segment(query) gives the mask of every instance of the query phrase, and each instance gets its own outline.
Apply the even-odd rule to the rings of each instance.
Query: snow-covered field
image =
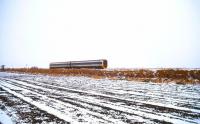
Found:
[[[200,123],[200,84],[189,84],[185,85],[170,83],[164,83],[160,84],[156,83],[150,83],[119,80],[99,79],[95,79],[84,77],[57,77],[41,75],[19,74],[0,72],[0,123],[55,123],[87,123],[96,124],[101,123],[106,124],[115,123],[113,124],[134,123],[176,123],[185,124]]]

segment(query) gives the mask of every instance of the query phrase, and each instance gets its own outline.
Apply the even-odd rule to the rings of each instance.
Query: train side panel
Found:
[[[101,60],[93,60],[81,61],[77,61],[61,62],[56,62],[50,63],[50,69],[63,68],[91,68],[102,69],[107,68],[107,60],[103,59]]]

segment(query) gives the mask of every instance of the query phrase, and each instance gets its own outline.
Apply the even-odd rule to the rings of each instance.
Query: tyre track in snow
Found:
[[[119,108],[121,106],[111,105],[113,103],[106,104],[100,105],[98,103],[94,103],[94,104],[89,101],[85,100],[88,98],[83,98],[82,100],[79,98],[77,98],[82,96],[76,96],[76,98],[74,98],[69,96],[67,97],[61,97],[64,98],[64,101],[69,102],[71,102],[73,104],[77,104],[78,101],[78,104],[82,103],[86,103],[91,105],[94,106],[103,107],[107,107],[107,109],[110,109],[118,107],[118,111],[130,114],[141,115],[148,117],[150,117],[148,116],[154,117],[154,119],[150,119],[156,121],[160,121],[155,119],[160,117],[160,118],[165,121],[180,122],[182,121],[187,122],[192,122],[190,123],[194,122],[186,119],[183,119],[176,117],[171,116],[164,114],[164,117],[163,114],[158,114],[154,113],[152,114],[156,114],[156,115],[149,115],[145,113],[142,113],[141,110],[136,110],[141,112],[130,111],[131,107],[124,106],[120,109],[124,111],[120,111]],[[96,97],[102,97],[101,99],[103,99],[103,97],[107,97],[110,98],[112,102],[115,101],[115,102],[120,100],[122,103],[124,100],[126,104],[127,100],[115,98],[111,96],[104,95],[102,96],[101,94],[97,94]],[[92,95],[89,93],[81,91],[73,90],[70,89],[71,92],[75,92],[85,96],[92,96],[94,97],[96,95],[92,94]],[[45,89],[41,89],[40,87],[40,90],[46,90],[46,88],[52,89],[53,87],[54,89],[57,88],[59,90],[66,90],[66,88],[62,88],[55,86],[48,85],[48,86],[51,86],[47,88],[47,84],[43,84],[43,87],[45,87]],[[159,111],[163,109],[168,109],[172,112],[176,112],[178,110],[174,110],[170,108],[164,107],[165,108],[160,108],[156,106],[152,105],[147,105],[151,108],[157,108]],[[191,113],[191,112],[187,110],[183,110],[185,111],[185,115],[183,116],[187,116],[189,115],[195,117],[193,116],[197,116],[198,117],[198,113],[196,113],[197,115],[191,115],[186,113]],[[23,82],[32,83],[34,83],[34,85],[38,85],[38,84],[42,85],[38,82],[36,82],[28,81],[28,82],[23,80]],[[132,103],[131,104],[129,100],[129,106],[132,104],[133,106],[133,103]],[[101,103],[101,101],[97,101],[100,103]],[[107,99],[108,102],[110,100],[108,99]],[[16,83],[15,79],[14,82]],[[133,102],[134,101],[130,101],[132,102]],[[108,105],[110,104],[111,106]],[[155,116],[157,115],[158,115],[159,116]],[[63,93],[62,95],[64,95]],[[112,100],[113,98],[114,100]],[[141,106],[140,104],[139,106]],[[146,104],[145,106],[147,106]],[[146,112],[148,112],[147,110]],[[69,92],[69,89],[68,90]],[[144,108],[144,105],[143,106]],[[172,119],[169,119],[170,118]]]
[[[179,107],[177,106],[160,104],[131,99],[127,98],[122,98],[123,94],[120,93],[127,92],[123,90],[121,91],[119,89],[115,89],[109,88],[107,93],[103,94],[98,92],[92,91],[87,91],[79,90],[68,88],[66,88],[61,85],[54,83],[46,81],[38,81],[31,80],[26,78],[26,76],[22,77],[11,77],[14,79],[2,78],[0,79],[5,83],[10,84],[9,88],[13,91],[16,90],[16,92],[20,93],[20,91],[26,89],[26,92],[22,93],[24,96],[36,98],[34,99],[39,100],[41,95],[49,98],[50,99],[42,102],[46,103],[50,101],[63,102],[62,105],[67,103],[72,105],[70,107],[78,109],[82,108],[86,109],[88,113],[93,112],[92,114],[99,118],[103,120],[105,124],[106,117],[104,116],[108,116],[107,120],[114,119],[108,123],[115,122],[119,122],[119,123],[123,122],[130,123],[138,122],[155,123],[162,123],[166,122],[177,123],[198,123],[200,117],[199,113],[199,109],[192,109],[184,107]],[[130,91],[129,94],[133,95]],[[119,93],[118,95],[117,91],[121,92]],[[53,109],[58,109],[57,107]],[[45,79],[45,77],[40,77],[43,78]],[[39,96],[37,99],[36,96]],[[105,88],[104,86],[101,87]],[[18,87],[19,89],[15,88]],[[198,96],[197,99],[198,101]]]
[[[44,87],[50,89],[56,89],[60,91],[67,92],[65,91],[70,92],[75,94],[79,94],[75,97],[79,98],[77,97],[86,96],[97,97],[99,99],[106,99],[106,101],[119,102],[123,102],[125,103],[123,104],[128,103],[128,106],[132,104],[133,105],[137,105],[133,107],[140,106],[142,106],[142,108],[146,106],[152,106],[152,108],[153,108],[157,107],[155,108],[161,110],[163,109],[167,109],[168,111],[166,112],[173,112],[180,111],[185,112],[185,115],[183,116],[187,116],[190,115],[186,113],[195,112],[200,113],[200,111],[199,111],[195,109],[187,109],[182,107],[178,107],[172,106],[167,107],[164,105],[160,105],[146,102],[125,99],[120,98],[111,96],[109,95],[100,94],[91,92],[86,92],[78,90],[77,90],[66,88],[56,86],[47,84],[43,82],[44,83],[42,86],[40,82],[36,82],[28,80],[29,81],[25,80],[21,80],[28,83],[32,82],[31,83],[35,85]],[[67,94],[62,94],[62,96],[65,95]],[[69,96],[68,96],[69,98],[71,97]],[[88,98],[83,98],[86,99]],[[159,108],[160,106],[160,109]],[[163,111],[162,112],[163,114]]]
[[[73,105],[73,107],[80,107],[76,109],[83,108],[90,110],[88,111],[98,112],[97,114],[93,113],[97,118],[102,118],[103,115],[103,118],[107,118],[107,120],[113,120],[114,123],[121,123],[125,122],[128,123],[141,122],[139,121],[144,120],[143,118],[135,116],[134,115],[133,113],[124,112],[126,115],[121,114],[124,116],[118,115],[118,114],[123,112],[122,110],[117,109],[117,110],[109,106],[102,105],[97,103],[96,104],[92,103],[93,101],[88,102],[82,101],[78,101],[67,99],[69,100],[65,99],[64,100],[59,98],[58,100],[63,101],[69,103]],[[8,79],[5,79],[3,80],[10,84],[15,86],[20,87],[24,89],[31,90],[33,90],[29,92],[35,92],[39,93],[43,95],[45,95],[45,93],[44,92],[39,92],[42,91],[47,90],[46,88],[38,87],[37,85],[37,88],[31,87],[27,87],[25,83],[24,85],[24,82],[19,83],[19,81],[16,82],[16,81]],[[109,110],[113,110],[113,111],[109,117],[109,113],[106,112]],[[97,106],[98,107],[101,108],[96,110],[95,110]],[[53,94],[53,96],[57,96],[54,94]],[[109,118],[105,117],[108,116]],[[50,94],[50,93],[51,92],[47,93]],[[128,113],[130,115],[127,115]],[[26,84],[29,85],[31,84]],[[52,98],[51,96],[48,97],[50,97]],[[87,112],[90,113],[92,112]],[[112,117],[115,116],[114,118]],[[126,119],[129,118],[131,119]],[[116,120],[113,119],[118,119]],[[139,120],[134,120],[137,119]],[[56,97],[53,97],[54,98]],[[105,115],[106,114],[108,115]]]
[[[176,106],[181,107],[193,109],[200,109],[200,97],[199,99],[200,90],[199,86],[190,85],[186,87],[181,85],[173,84],[167,84],[147,83],[139,83],[135,82],[131,84],[134,86],[129,85],[132,83],[125,81],[123,81],[122,84],[113,85],[114,83],[118,83],[119,81],[115,82],[117,81],[106,80],[110,82],[111,82],[112,87],[111,88],[108,84],[102,83],[106,81],[104,81],[100,80],[100,83],[98,81],[94,80],[91,81],[87,79],[86,82],[89,81],[88,82],[93,85],[97,83],[97,84],[101,84],[96,87],[92,88],[96,91],[105,94],[111,95],[115,95],[118,97],[126,97],[128,93],[128,98],[136,100],[161,103],[165,105],[167,104]],[[65,80],[57,81],[57,78],[50,78],[51,82],[50,82],[44,78],[35,78],[31,77],[28,79],[35,80],[41,82],[57,85],[64,87],[68,87],[71,85],[63,85],[61,84],[66,84],[67,81],[69,84],[73,84],[69,82],[77,83],[75,82],[82,83],[80,82],[82,81],[70,80],[68,81],[69,77]],[[77,87],[73,87],[70,89],[73,89],[81,87],[80,85]],[[84,85],[85,83],[84,81],[82,84]],[[80,90],[85,90],[83,89],[82,89]],[[196,92],[193,91],[196,90]],[[94,82],[93,84],[91,83]]]
[[[7,118],[1,117],[1,113],[0,116],[0,124],[2,118],[3,120],[2,124],[19,124],[24,123],[22,124],[31,123],[50,123],[67,124],[69,123],[65,121],[60,119],[53,115],[46,113],[46,111],[43,111],[32,105],[26,102],[12,94],[8,92],[1,87],[0,88],[0,111],[3,111],[7,116]]]
[[[40,90],[45,90],[45,89],[40,89]],[[166,120],[166,118],[163,119]],[[82,102],[84,102],[83,100]],[[140,114],[142,114],[141,112]],[[95,103],[98,104],[98,103]],[[173,120],[173,119],[170,119]],[[145,115],[143,114],[143,115]],[[74,103],[75,104],[75,103]],[[95,105],[95,104],[94,104]],[[155,113],[154,113],[155,114]],[[151,116],[152,116],[152,115]],[[172,117],[171,117],[172,118]]]
[[[164,96],[163,93],[165,91],[162,91],[162,96],[159,92],[159,94],[153,93],[151,95],[143,93],[140,93],[136,91],[125,91],[127,90],[106,89],[106,91],[102,91],[105,90],[105,86],[104,89],[100,89],[101,92],[100,93],[111,95],[111,96],[124,97],[124,95],[129,94],[127,95],[132,96],[131,98],[138,101],[138,98],[141,101],[146,101],[145,99],[149,98],[153,99],[150,101],[154,101],[159,100],[158,102],[160,102],[164,101],[165,105],[167,104],[165,103],[169,103],[173,101],[174,106],[177,108],[177,107],[185,106],[187,102],[187,107],[191,109],[195,108],[200,109],[200,102],[199,104],[200,99],[198,94],[194,94],[193,96],[192,92],[189,92],[190,96],[188,97],[179,96],[176,92],[176,94],[171,91],[167,93],[164,93]],[[51,83],[53,85],[59,85],[59,84],[53,83]],[[42,82],[46,84],[48,83],[49,85],[50,83],[48,82]],[[59,83],[61,84],[65,82],[61,82]],[[66,86],[61,86],[64,87],[68,87]],[[192,105],[195,104],[195,106]],[[38,80],[36,83],[37,84]],[[41,82],[40,80],[39,82]],[[180,94],[182,94],[181,92]],[[183,108],[185,107],[181,107]],[[200,92],[199,93],[200,95]],[[184,98],[181,98],[182,97]],[[140,99],[141,98],[143,99]]]
[[[114,92],[115,93],[109,93],[113,95],[113,96],[110,95],[107,95],[99,93],[91,92],[87,92],[79,90],[72,89],[66,88],[61,87],[52,85],[51,84],[47,84],[47,82],[37,82],[29,80],[25,80],[17,79],[16,80],[24,81],[23,82],[31,83],[31,84],[47,88],[48,89],[56,89],[60,91],[66,92],[67,93],[69,92],[80,95],[78,97],[82,96],[86,96],[97,97],[99,99],[105,99],[109,101],[110,100],[114,102],[118,102],[123,101],[126,103],[128,103],[129,101],[129,105],[131,104],[130,102],[134,103],[139,105],[139,106],[143,104],[145,104],[141,107],[150,106],[152,106],[154,108],[156,107],[158,110],[160,106],[161,108],[160,107],[161,111],[163,109],[169,109],[168,113],[171,109],[171,112],[180,111],[186,112],[187,113],[192,112],[196,113],[200,113],[200,110],[196,109],[191,109],[190,107],[190,109],[182,107],[174,106],[171,105],[169,106],[161,104],[157,104],[149,102],[145,102],[141,101],[128,99],[117,97],[114,96],[114,95],[120,95],[118,94]],[[65,95],[67,94],[63,94],[61,95]],[[131,92],[130,94],[132,95]],[[200,102],[200,99],[199,100]],[[174,110],[176,111],[173,111]]]
[[[50,98],[46,96],[42,93],[39,93],[41,90],[40,91],[37,89],[34,90],[34,88],[30,87],[29,88],[23,85],[21,86],[15,82],[11,82],[7,81],[6,82],[5,86],[1,80],[1,87],[20,98],[21,98],[26,101],[27,102],[31,103],[31,102],[35,101],[35,104],[33,104],[43,110],[41,107],[38,106],[48,107],[44,111],[50,112],[48,111],[51,110],[50,113],[62,119],[70,122],[71,123],[116,123],[117,121],[112,122],[112,119],[109,119],[105,116],[99,115],[101,114],[96,114],[92,112],[85,110],[81,108],[77,108],[76,106],[54,99]],[[18,88],[16,92],[14,90],[16,88]],[[28,96],[28,100],[24,99],[25,97],[27,98]],[[54,114],[54,113],[58,113],[59,115]],[[86,119],[88,120],[83,120]],[[13,88],[14,86],[14,89]]]

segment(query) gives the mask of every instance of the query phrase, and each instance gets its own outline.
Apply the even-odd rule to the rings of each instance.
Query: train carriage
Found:
[[[99,60],[91,60],[79,61],[75,61],[59,62],[54,62],[50,63],[50,69],[63,68],[87,68],[102,69],[107,68],[107,60],[103,59]]]

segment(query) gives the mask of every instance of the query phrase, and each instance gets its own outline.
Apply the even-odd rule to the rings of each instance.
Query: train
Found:
[[[84,68],[99,69],[103,69],[107,68],[108,64],[107,60],[105,59],[102,59],[98,60],[92,60],[78,61],[74,61],[58,62],[54,62],[50,63],[49,67],[51,68],[49,69],[56,69],[61,68],[70,69],[74,68],[77,69]]]

